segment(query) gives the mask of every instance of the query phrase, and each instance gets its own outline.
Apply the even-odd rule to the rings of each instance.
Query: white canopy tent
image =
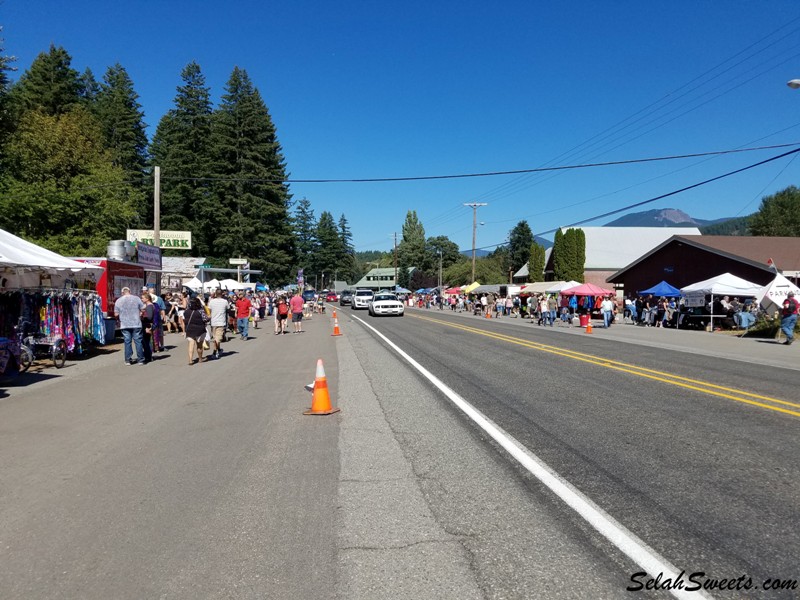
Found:
[[[567,289],[581,285],[579,282],[572,280],[571,281],[551,282],[551,285],[545,291],[545,293],[550,294],[555,294],[559,293],[563,290]]]
[[[691,293],[701,293],[705,295],[730,295],[746,297],[756,297],[763,287],[748,281],[729,273],[724,273],[715,277],[681,288],[682,295],[687,295]]]
[[[248,287],[252,287],[252,284],[239,282],[235,280],[231,279],[224,279],[219,282],[217,286],[224,290],[242,290]]]
[[[563,282],[535,282],[527,285],[523,287],[520,291],[520,293],[525,293],[529,294],[538,293],[542,293],[546,292],[547,288],[552,286],[556,284],[565,283]]]
[[[762,290],[762,286],[753,283],[736,276],[730,273],[724,273],[715,277],[699,282],[681,288],[681,294],[689,301],[693,299],[697,302],[702,297],[702,304],[705,305],[705,296],[710,295],[713,307],[714,296],[722,296],[726,295],[740,297],[757,297]],[[712,309],[710,317],[710,323],[711,331],[713,331],[713,319],[714,317]]]
[[[203,283],[196,276],[182,285],[188,288],[195,291],[204,290],[202,291],[207,292],[221,287],[219,282],[215,279],[210,280]]]
[[[65,279],[76,273],[85,272],[102,271],[102,267],[79,262],[62,256],[0,229],[0,268],[4,273],[4,279],[8,279],[7,287],[38,287],[38,274],[60,275]],[[30,277],[31,273],[36,273],[36,284]]]
[[[762,307],[769,312],[782,309],[783,303],[788,296],[789,291],[794,293],[800,299],[800,289],[789,280],[785,276],[778,274],[772,282],[764,286],[756,297],[757,300]]]

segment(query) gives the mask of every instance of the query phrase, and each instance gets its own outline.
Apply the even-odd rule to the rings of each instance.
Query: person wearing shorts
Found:
[[[304,301],[299,290],[290,300],[290,305],[292,316],[292,321],[294,328],[293,334],[302,333],[302,325]]]
[[[222,350],[221,345],[224,341],[226,327],[228,303],[221,290],[216,290],[213,295],[213,298],[207,303],[210,310],[210,317],[211,335],[214,351],[212,355],[213,359],[219,359]]]
[[[286,326],[289,309],[288,305],[284,297],[279,297],[276,309],[276,335],[288,333],[286,330]]]

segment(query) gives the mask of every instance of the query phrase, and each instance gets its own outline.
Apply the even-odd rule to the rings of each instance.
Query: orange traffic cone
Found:
[[[334,307],[332,315],[332,318],[335,320],[337,317],[336,308]]]
[[[340,336],[342,335],[340,331],[338,320],[338,318],[334,317],[334,329],[332,334],[330,335],[335,336]]]
[[[315,380],[313,390],[312,405],[311,409],[304,411],[303,415],[329,415],[340,411],[340,408],[332,408],[329,392],[322,359],[318,359],[317,363]]]
[[[485,318],[489,319],[491,318],[491,314],[490,312],[486,312],[485,317]]]
[[[592,328],[591,320],[590,318],[587,322],[587,325],[585,331],[586,334],[591,334],[593,333]]]

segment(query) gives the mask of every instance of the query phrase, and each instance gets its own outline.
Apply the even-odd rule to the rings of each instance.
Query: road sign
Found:
[[[198,265],[195,265],[194,268],[201,269],[206,269],[211,268],[211,265],[209,264],[202,264]]]
[[[248,259],[238,258],[230,258],[229,260],[229,264],[234,265],[245,265],[248,261]]]

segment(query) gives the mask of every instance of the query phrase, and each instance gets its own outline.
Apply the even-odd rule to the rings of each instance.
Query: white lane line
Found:
[[[674,581],[684,572],[673,565],[557,473],[543,461],[426,369],[383,334],[360,318],[353,315],[352,318],[371,330],[436,387],[535,477],[578,514],[597,531],[651,576],[655,578],[661,574],[661,582],[668,578]],[[674,597],[682,599],[713,598],[704,591],[688,592],[681,589],[668,590]]]

